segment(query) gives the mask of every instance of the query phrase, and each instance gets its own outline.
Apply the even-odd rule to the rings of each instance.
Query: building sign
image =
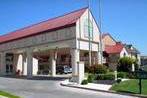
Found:
[[[85,19],[84,24],[84,36],[88,38],[91,37],[89,38],[93,38],[93,26],[91,21],[87,19]]]

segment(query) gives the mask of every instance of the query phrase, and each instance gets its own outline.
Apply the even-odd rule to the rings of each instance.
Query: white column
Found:
[[[22,54],[22,75],[24,75],[24,54]]]
[[[37,75],[38,69],[38,59],[37,58],[33,58],[33,75]]]
[[[33,68],[33,60],[32,53],[33,49],[32,48],[28,48],[26,52],[27,54],[27,76],[28,78],[32,78]]]
[[[56,76],[56,63],[57,51],[55,50],[56,51],[51,51],[51,67],[52,65],[51,70],[51,74],[52,76]]]
[[[1,53],[0,62],[0,73],[1,75],[5,75],[6,71],[6,57],[5,53]]]
[[[24,75],[27,75],[27,61],[26,54],[24,53],[22,54],[23,58],[22,71],[23,76]]]
[[[21,61],[19,59],[19,54],[14,54],[13,63],[15,72],[17,72],[19,69],[21,72],[21,67],[20,69],[21,63],[20,65]]]
[[[79,50],[77,49],[72,49],[70,50],[71,54],[71,58],[72,68],[72,74],[73,76],[77,76],[78,74],[78,69],[79,55]]]

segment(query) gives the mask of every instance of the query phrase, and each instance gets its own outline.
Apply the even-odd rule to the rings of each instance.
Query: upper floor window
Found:
[[[124,53],[123,55],[125,58],[126,54],[126,53]]]
[[[91,37],[89,38],[93,38],[93,26],[91,21],[87,19],[85,19],[84,24],[84,36],[88,38]]]

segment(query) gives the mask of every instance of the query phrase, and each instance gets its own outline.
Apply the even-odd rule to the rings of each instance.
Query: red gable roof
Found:
[[[84,8],[79,10],[63,15],[64,16],[61,16],[51,19],[41,22],[37,24],[35,24],[31,26],[26,27],[15,31],[13,32],[9,32],[11,33],[1,36],[0,37],[0,43],[2,43],[18,39],[34,35],[42,33],[44,31],[49,31],[61,28],[62,27],[70,26],[75,24],[76,22],[86,10],[88,8]]]
[[[124,47],[125,46],[121,43],[117,43],[116,45],[109,46],[105,46],[105,50],[106,52],[111,54],[112,53],[120,53]]]

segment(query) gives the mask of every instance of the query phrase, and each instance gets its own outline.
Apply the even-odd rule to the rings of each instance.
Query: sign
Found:
[[[135,73],[138,79],[139,79],[139,84],[138,82],[139,88],[139,94],[143,93],[142,92],[142,81],[140,80],[145,79],[147,79],[147,72],[142,70],[138,70],[140,71],[136,71]]]
[[[145,71],[137,71],[135,72],[137,77],[137,78],[142,79],[147,79],[147,72]]]

